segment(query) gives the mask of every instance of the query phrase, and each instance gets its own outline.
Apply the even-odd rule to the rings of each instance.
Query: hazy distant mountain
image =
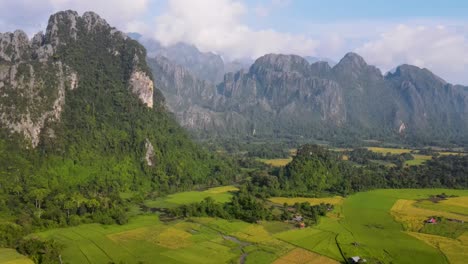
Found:
[[[468,87],[450,85],[426,69],[421,69],[414,66],[403,65],[384,77],[379,69],[366,63],[363,58],[354,53],[349,53],[332,68],[327,62],[318,62],[311,64],[304,58],[294,55],[269,54],[257,59],[248,71],[242,70],[224,75],[224,81],[215,87],[211,84],[197,82],[196,77],[190,74],[189,81],[185,81],[179,76],[174,75],[171,84],[160,88],[166,94],[171,91],[177,91],[179,100],[168,100],[169,105],[177,115],[183,126],[204,135],[239,136],[255,135],[268,137],[273,135],[288,137],[304,136],[331,140],[344,137],[392,139],[411,138],[423,141],[461,139],[466,139],[468,134]],[[166,63],[165,67],[154,67],[164,61],[159,58],[150,63],[155,75],[166,76],[174,72],[174,67]]]
[[[223,59],[218,55],[211,52],[200,52],[195,46],[184,43],[179,43],[166,47],[161,45],[158,41],[144,37],[137,33],[130,33],[129,36],[134,39],[139,41],[147,49],[148,57],[163,56],[191,71],[197,78],[209,81],[214,83],[218,83],[222,81],[225,72]]]

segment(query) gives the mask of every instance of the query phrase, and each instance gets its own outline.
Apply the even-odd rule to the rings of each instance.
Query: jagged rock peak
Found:
[[[438,83],[442,85],[448,84],[447,83],[447,82],[427,69],[425,68],[420,68],[416,66],[412,65],[404,64],[397,67],[394,73],[389,73],[386,77],[390,79],[395,78],[400,78],[405,79],[411,81],[425,80],[434,83]]]
[[[47,27],[46,32],[46,42],[55,46],[59,45],[61,40],[60,37],[65,38],[71,38],[76,40],[77,34],[77,21],[79,17],[78,13],[76,11],[68,10],[66,11],[61,11],[54,14],[50,16]]]
[[[340,65],[344,66],[344,65],[353,67],[354,68],[362,68],[366,66],[367,66],[367,64],[365,60],[359,55],[358,54],[353,52],[349,52],[343,57],[337,65],[338,66]]]
[[[332,68],[333,72],[342,79],[355,80],[361,77],[370,78],[377,80],[383,79],[383,76],[381,72],[377,67],[367,64],[365,60],[359,55],[353,52],[349,52],[341,59],[339,63]]]
[[[50,16],[45,36],[45,42],[56,46],[60,44],[66,44],[69,39],[76,40],[79,29],[84,29],[88,32],[92,32],[98,28],[111,29],[110,25],[102,18],[97,14],[93,12],[87,11],[81,17],[76,11],[69,10],[58,12]],[[77,26],[81,23],[82,27]]]
[[[97,14],[91,11],[87,11],[89,12],[85,12],[82,17],[84,19],[86,27],[88,31],[92,30],[93,28],[100,27],[105,27],[110,28],[110,26],[105,19],[102,18]]]
[[[308,72],[310,64],[304,58],[297,55],[272,54],[267,54],[257,59],[252,66],[250,70],[255,72],[260,69],[266,69],[283,72],[298,72],[303,73]]]
[[[24,31],[17,30],[13,33],[9,32],[5,33],[0,33],[0,60],[10,61],[8,62],[20,60],[25,56],[27,56],[28,48],[30,43],[28,37]]]

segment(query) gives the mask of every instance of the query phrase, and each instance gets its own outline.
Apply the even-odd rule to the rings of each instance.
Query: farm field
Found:
[[[220,203],[224,203],[229,201],[232,196],[231,192],[234,192],[238,190],[238,188],[234,186],[223,186],[213,188],[203,191],[196,191],[182,192],[169,195],[165,197],[158,198],[153,200],[148,200],[144,202],[145,206],[152,208],[173,208],[184,204],[188,204],[196,202],[199,202],[208,197],[212,198],[216,201]]]
[[[441,250],[448,259],[449,263],[465,263],[468,258],[468,234],[462,235],[457,239],[453,239],[441,236],[427,234],[415,232],[408,232],[408,234],[415,237],[437,249]]]
[[[269,222],[265,224],[251,224],[239,221],[232,221],[210,218],[193,218],[189,220],[166,223],[161,222],[156,215],[145,215],[134,218],[129,224],[121,226],[114,225],[106,226],[95,224],[83,225],[69,228],[57,229],[35,234],[35,236],[43,238],[52,238],[66,246],[61,255],[65,263],[107,263],[111,262],[136,263],[154,263],[155,259],[160,263],[238,263],[242,257],[244,263],[271,263],[285,255],[289,254],[288,259],[296,258],[300,260],[303,255],[309,259],[313,256],[328,263],[337,263],[326,257],[306,251],[302,252],[295,252],[293,257],[290,253],[297,247],[277,239],[273,235],[277,232],[281,232],[292,227],[281,222]]]
[[[432,202],[428,200],[418,201],[415,205],[416,207],[439,211],[451,213],[463,215],[463,216],[468,217],[468,197],[464,196],[460,197],[452,197],[445,200],[442,200],[436,203]]]
[[[339,215],[335,218],[331,217],[322,218],[317,226],[303,230],[291,230],[274,235],[279,239],[300,247],[329,257],[339,261],[343,261],[342,253],[346,256],[360,256],[367,259],[369,263],[448,263],[446,257],[439,249],[415,236],[404,232],[403,225],[395,220],[390,211],[399,200],[407,200],[412,203],[419,199],[424,199],[431,195],[442,193],[453,194],[463,196],[468,196],[468,190],[451,190],[425,189],[423,190],[378,190],[354,194],[344,200],[342,206],[336,206],[333,216]],[[455,261],[464,257],[454,251],[449,259],[452,259],[450,263],[464,263]],[[425,217],[431,216],[427,214],[420,220],[424,221]]]
[[[405,148],[396,148],[378,147],[368,147],[367,149],[374,152],[378,153],[387,154],[385,153],[398,154],[409,153],[413,150]]]
[[[339,262],[334,260],[317,254],[300,248],[297,248],[276,260],[273,264],[338,264]]]
[[[405,148],[397,148],[377,147],[368,147],[367,149],[374,152],[384,154],[388,153],[395,154],[411,153],[415,159],[406,161],[405,164],[407,166],[416,166],[421,165],[427,161],[432,159],[432,156],[428,155],[426,155],[418,154],[418,150],[409,149]],[[464,153],[454,152],[440,151],[442,152],[437,152],[441,155],[464,155]]]
[[[294,228],[290,223],[265,221],[255,224],[211,218],[195,218],[166,222],[160,221],[157,214],[141,215],[131,218],[129,223],[121,226],[115,225],[86,224],[74,227],[55,229],[31,235],[43,238],[53,238],[65,246],[61,256],[65,263],[154,263],[155,259],[162,263],[287,263],[341,263],[350,256],[361,256],[371,263],[464,263],[468,249],[468,234],[465,232],[456,239],[430,234],[412,232],[405,223],[415,218],[406,218],[402,212],[406,212],[408,217],[416,217],[418,223],[423,223],[424,219],[436,213],[441,216],[461,216],[453,211],[451,206],[466,207],[465,199],[468,199],[468,190],[424,189],[420,190],[404,189],[400,190],[377,190],[354,194],[348,197],[308,198],[303,197],[289,198],[278,197],[270,198],[271,202],[281,204],[285,202],[289,204],[307,201],[314,204],[322,202],[335,204],[334,211],[321,218],[318,225],[303,229]],[[441,192],[459,196],[442,201],[430,209],[418,207],[414,204]],[[234,190],[232,186],[204,191],[221,194],[225,194],[227,190]],[[400,217],[394,212],[401,213]]]
[[[0,248],[0,264],[33,264],[34,262],[26,257],[18,253],[14,249]]]

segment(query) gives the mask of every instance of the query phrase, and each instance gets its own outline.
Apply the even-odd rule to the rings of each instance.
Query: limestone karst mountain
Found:
[[[294,55],[269,54],[258,58],[248,71],[243,70],[225,75],[224,81],[216,86],[202,81],[185,69],[162,57],[151,59],[149,64],[154,74],[166,80],[160,80],[163,93],[168,97],[167,104],[177,116],[182,125],[202,136],[249,136],[310,137],[331,140],[335,138],[349,137],[365,139],[394,139],[408,138],[424,141],[443,141],[466,138],[468,134],[468,87],[450,85],[426,69],[405,65],[399,66],[394,73],[383,76],[379,69],[366,63],[358,54],[349,53],[338,63],[331,68],[327,62],[316,62],[311,64],[304,58]]]

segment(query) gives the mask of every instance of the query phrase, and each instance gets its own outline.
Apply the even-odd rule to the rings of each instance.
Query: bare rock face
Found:
[[[155,162],[154,159],[155,155],[154,148],[151,142],[147,139],[145,141],[145,150],[146,148],[145,158],[146,164],[151,167],[155,166]]]
[[[0,59],[9,62],[14,62],[19,61],[23,59],[29,55],[30,49],[30,45],[29,40],[27,36],[22,30],[17,30],[13,33],[0,33]]]
[[[43,65],[36,65],[32,63],[20,63],[9,66],[0,66],[0,91],[2,95],[0,99],[0,122],[2,126],[7,128],[14,132],[21,134],[31,142],[32,147],[36,147],[39,142],[39,136],[46,122],[52,122],[60,120],[60,116],[65,102],[65,98],[66,90],[71,88],[76,85],[77,78],[68,67],[59,62]],[[53,81],[41,75],[45,71],[52,73],[56,81]],[[75,79],[70,79],[66,76],[75,76]]]
[[[153,107],[153,100],[154,86],[153,82],[150,78],[145,72],[141,71],[136,71],[136,70],[132,72],[130,79],[130,88],[133,93],[138,96],[139,99],[146,105],[151,108]]]

